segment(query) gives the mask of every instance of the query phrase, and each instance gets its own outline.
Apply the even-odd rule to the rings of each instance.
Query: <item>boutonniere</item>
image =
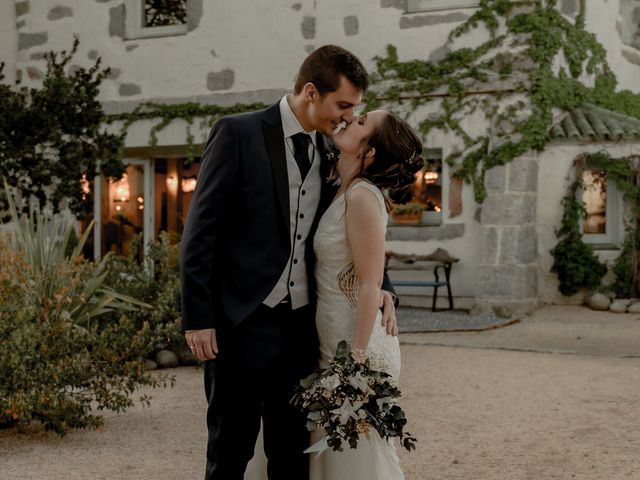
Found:
[[[340,153],[338,148],[331,144],[326,146],[326,155],[328,166],[328,176],[324,179],[326,183],[331,184],[335,184],[339,179],[339,175],[337,169],[337,164],[340,158]]]

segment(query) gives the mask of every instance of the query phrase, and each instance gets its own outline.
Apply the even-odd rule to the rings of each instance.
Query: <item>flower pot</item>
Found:
[[[442,212],[432,211],[423,211],[421,217],[420,223],[427,225],[438,225],[442,224]]]
[[[421,222],[422,212],[416,212],[414,213],[401,213],[403,214],[395,213],[392,214],[393,224],[417,224]]]

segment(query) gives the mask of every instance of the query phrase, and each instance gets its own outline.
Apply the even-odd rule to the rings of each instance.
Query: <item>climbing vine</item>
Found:
[[[572,169],[575,178],[563,200],[563,215],[561,228],[556,232],[559,240],[557,246],[551,250],[554,260],[552,271],[557,273],[560,283],[559,289],[563,295],[571,295],[583,288],[595,289],[600,286],[601,280],[607,270],[606,266],[599,262],[591,246],[583,243],[580,220],[585,218],[585,208],[578,192],[585,187],[582,178],[585,170],[603,173],[603,179],[611,179],[622,193],[628,210],[625,215],[625,227],[626,233],[621,254],[616,260],[613,266],[615,281],[610,288],[620,297],[631,297],[640,292],[640,235],[640,155],[623,158],[613,158],[607,153],[602,151],[594,153],[577,156]]]
[[[157,122],[150,130],[149,146],[156,147],[158,142],[158,133],[169,125],[175,120],[184,120],[187,124],[186,128],[187,148],[186,154],[188,163],[194,159],[194,150],[195,138],[191,131],[195,121],[199,122],[200,130],[208,131],[218,119],[224,116],[233,114],[253,111],[266,108],[265,104],[257,103],[244,104],[240,103],[226,107],[215,105],[200,104],[195,102],[176,104],[164,104],[152,102],[144,102],[135,108],[132,112],[110,115],[109,123],[121,122],[121,129],[124,134],[133,123],[144,120],[156,120]],[[206,141],[206,137],[202,142]]]
[[[582,240],[582,234],[580,226],[580,220],[586,217],[585,206],[578,197],[578,192],[583,186],[582,177],[578,176],[577,180],[572,184],[567,195],[562,199],[563,213],[561,227],[556,233],[559,240],[558,244],[550,251],[554,259],[551,271],[557,274],[559,282],[559,290],[564,296],[569,296],[579,292],[581,288],[595,289],[599,286],[603,277],[607,271],[607,266],[599,261],[591,245],[585,244]]]
[[[531,150],[542,150],[546,144],[555,109],[571,109],[590,103],[640,118],[640,96],[627,91],[616,92],[617,81],[606,60],[606,51],[593,34],[585,30],[585,0],[580,1],[579,12],[573,21],[558,12],[556,0],[482,0],[475,13],[450,33],[447,43],[449,53],[442,60],[435,62],[417,60],[400,61],[396,47],[390,45],[385,56],[376,58],[376,71],[373,76],[374,87],[365,98],[369,108],[387,104],[397,107],[398,101],[406,106],[408,115],[415,115],[423,137],[435,129],[454,134],[454,146],[446,161],[457,168],[455,173],[473,186],[476,199],[480,204],[485,199],[484,176],[486,170],[505,163]],[[486,38],[475,48],[455,46],[472,32]]]

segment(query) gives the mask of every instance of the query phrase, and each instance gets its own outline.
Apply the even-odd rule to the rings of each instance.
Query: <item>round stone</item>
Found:
[[[631,304],[627,309],[628,314],[629,313],[640,314],[640,302],[639,302]]]
[[[145,369],[148,370],[153,370],[157,369],[157,363],[154,361],[150,359],[145,359],[144,363],[145,365]]]
[[[611,302],[609,298],[605,295],[600,293],[596,293],[587,298],[586,302],[589,307],[594,310],[604,311],[608,310]]]
[[[627,306],[624,301],[614,300],[611,304],[609,308],[610,311],[616,313],[626,313],[627,311]]]
[[[633,303],[631,299],[616,299],[616,302],[621,302],[625,304],[627,306],[631,305]]]
[[[160,368],[170,368],[178,366],[179,362],[178,357],[174,352],[167,350],[160,350],[156,355],[156,362]]]

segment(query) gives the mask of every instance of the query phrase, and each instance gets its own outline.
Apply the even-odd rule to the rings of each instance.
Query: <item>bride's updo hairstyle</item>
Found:
[[[358,156],[361,160],[360,170],[351,181],[360,178],[367,180],[382,190],[388,190],[390,195],[393,199],[396,194],[410,186],[415,180],[415,174],[423,168],[424,163],[421,155],[423,148],[422,143],[409,124],[395,114],[388,111],[381,124],[363,143],[363,148]],[[372,163],[365,168],[365,155],[371,148],[375,148],[375,154]],[[390,208],[390,203],[387,198],[388,208]]]

